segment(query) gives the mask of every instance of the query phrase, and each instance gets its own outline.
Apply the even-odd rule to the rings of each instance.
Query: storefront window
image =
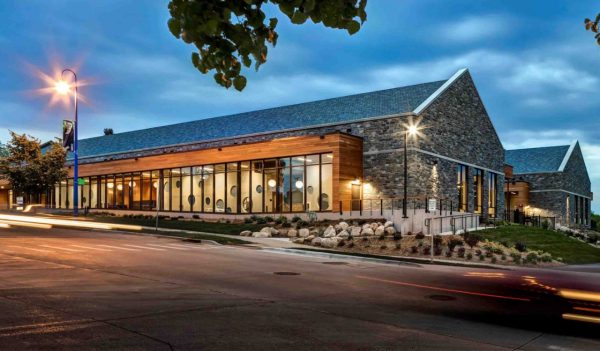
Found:
[[[488,175],[488,216],[494,218],[496,217],[497,191],[497,174],[489,172]]]
[[[278,187],[278,197],[277,212],[290,212],[291,210],[291,179],[290,158],[284,158],[279,160],[279,175],[280,183]]]
[[[239,189],[238,178],[238,163],[227,163],[227,171],[226,200],[227,198],[226,207],[226,213],[238,213],[238,193]]]
[[[457,177],[458,199],[458,210],[461,212],[467,212],[468,196],[467,173],[466,166],[459,164],[457,167]]]
[[[265,212],[277,212],[277,189],[281,182],[279,181],[278,176],[277,167],[276,169],[277,161],[275,160],[264,160],[264,181],[263,188],[264,194]]]
[[[216,164],[215,167],[215,189],[214,196],[215,202],[214,207],[216,212],[224,213],[226,209],[225,197],[226,195],[225,172],[225,164]]]
[[[192,167],[192,194],[193,198],[192,203],[193,201],[192,212],[199,212],[203,211],[202,205],[203,203],[203,197],[202,193],[203,187],[203,176],[202,167]]]
[[[320,211],[332,210],[332,164],[323,164],[321,167],[321,184],[320,207]]]
[[[306,211],[319,211],[320,209],[319,201],[320,187],[320,168],[317,154],[317,162],[314,163],[314,165],[309,165],[307,158],[306,177]]]
[[[251,185],[252,199],[251,204],[252,212],[257,213],[263,212],[263,197],[264,193],[263,176],[263,161],[253,161],[252,164],[251,181],[252,187]]]
[[[483,170],[479,169],[474,169],[473,172],[474,199],[474,209],[475,213],[482,213],[483,207]]]
[[[192,185],[191,168],[187,167],[181,169],[181,191],[182,211],[186,212],[190,212],[195,202],[195,198],[192,194]]]
[[[203,166],[203,176],[202,174],[204,190],[203,193],[204,199],[203,204],[204,208],[204,212],[214,212],[214,166]]]
[[[305,210],[304,207],[305,184],[304,173],[304,166],[292,166],[291,185],[292,189],[291,194],[291,208],[292,212],[302,212]]]

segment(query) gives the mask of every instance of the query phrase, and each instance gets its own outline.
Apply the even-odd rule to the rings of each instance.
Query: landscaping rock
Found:
[[[362,230],[370,229],[371,228],[370,224],[365,224],[362,226]]]
[[[332,237],[336,235],[336,231],[334,227],[330,225],[324,232],[323,235],[323,237]]]
[[[259,238],[264,238],[271,237],[271,233],[269,232],[264,232],[260,231],[262,232],[256,232],[252,233],[252,237]]]
[[[298,231],[295,229],[290,229],[289,231],[288,229],[287,236],[290,237],[297,237],[298,235]]]
[[[369,227],[364,229],[363,229],[361,233],[362,235],[366,236],[370,236],[374,235],[374,231]]]
[[[353,237],[357,237],[361,236],[361,228],[359,227],[352,227],[352,228],[351,232],[350,232]]]
[[[394,223],[391,221],[386,221],[384,225],[385,228],[392,227],[394,226]]]
[[[297,238],[292,238],[292,242],[298,244],[304,244],[305,240],[305,238],[299,237],[295,237]]]
[[[303,228],[299,230],[299,236],[302,237],[308,237],[310,234],[309,229],[305,228]]]
[[[321,241],[321,246],[327,248],[333,248],[337,247],[338,243],[339,242],[337,237],[332,237],[328,238],[323,238]]]
[[[382,225],[378,227],[377,227],[374,233],[376,236],[380,236],[384,234],[385,233],[385,229],[383,225]]]
[[[285,228],[279,228],[281,229],[277,229],[277,234],[275,235],[280,236],[287,236],[288,234],[289,229]]]
[[[268,233],[271,234],[271,227],[265,227],[261,229],[260,232],[264,233]]]
[[[244,230],[246,231],[242,231],[240,234],[240,236],[251,236],[252,234],[252,232],[248,230]]]
[[[347,230],[349,226],[350,225],[346,222],[343,222],[343,221],[338,224],[341,230],[343,231],[347,231]]]
[[[316,237],[318,237],[314,235],[310,235],[304,239],[307,241],[311,241]]]
[[[351,235],[345,230],[342,231],[338,234],[337,235],[338,238],[346,239]]]
[[[314,236],[316,236],[314,237],[319,236],[319,230],[317,229],[313,229],[311,230],[310,231],[310,235]]]
[[[372,222],[370,226],[372,230],[375,231],[379,226],[379,224],[375,222],[373,224]]]
[[[396,232],[395,228],[392,225],[391,227],[387,227],[385,228],[385,232],[389,235],[394,235]]]
[[[275,228],[274,227],[270,227],[272,237],[273,236],[277,236],[279,235],[279,231]]]
[[[317,237],[315,238],[311,241],[311,244],[314,246],[320,246],[321,244],[322,239],[319,237]]]

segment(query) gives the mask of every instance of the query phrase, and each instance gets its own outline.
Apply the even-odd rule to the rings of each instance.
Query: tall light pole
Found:
[[[61,80],[57,82],[55,88],[59,94],[68,94],[70,90],[70,85],[64,79],[65,73],[72,73],[74,81],[73,89],[75,122],[74,129],[74,148],[73,152],[74,156],[74,176],[73,197],[74,195],[73,204],[73,215],[78,217],[78,207],[79,203],[78,198],[78,188],[79,184],[78,171],[78,86],[76,73],[72,70],[67,68],[62,71],[61,76]]]
[[[407,203],[408,181],[408,165],[407,148],[408,140],[409,136],[413,136],[417,134],[419,128],[415,125],[410,125],[405,129],[404,142],[404,181],[403,212],[403,218],[408,218],[407,213]]]

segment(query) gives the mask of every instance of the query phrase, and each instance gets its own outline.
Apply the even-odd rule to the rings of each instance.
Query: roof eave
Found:
[[[413,112],[417,115],[421,114],[424,110],[428,107],[440,96],[459,78],[464,74],[468,72],[468,68],[463,68],[459,70],[441,86],[432,94],[416,108]]]

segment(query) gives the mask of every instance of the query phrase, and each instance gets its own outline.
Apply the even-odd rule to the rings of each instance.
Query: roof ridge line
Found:
[[[573,140],[563,159],[560,165],[558,170],[559,172],[563,172],[573,152],[576,145],[577,145],[578,141],[576,139],[574,140]]]
[[[465,73],[468,72],[468,68],[462,68],[453,74],[449,79],[424,101],[416,108],[413,112],[418,115],[422,112],[430,105],[444,92],[460,77]]]

